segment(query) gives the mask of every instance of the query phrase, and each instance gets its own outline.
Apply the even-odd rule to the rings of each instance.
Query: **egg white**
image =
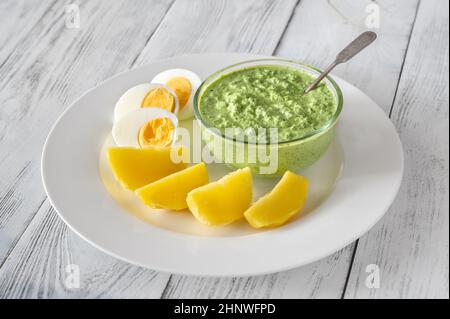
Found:
[[[191,85],[191,93],[189,99],[184,107],[180,109],[178,116],[180,120],[188,119],[193,117],[193,111],[194,97],[197,90],[200,86],[202,82],[199,76],[190,70],[178,68],[179,69],[170,69],[162,72],[158,74],[153,78],[152,83],[166,84],[170,80],[175,77],[182,77],[186,78],[190,81]]]
[[[174,114],[164,109],[150,107],[148,108],[140,108],[129,112],[118,119],[113,125],[112,134],[114,140],[117,145],[123,147],[134,147],[138,148],[140,147],[138,139],[139,130],[148,122],[154,119],[167,117],[169,119],[174,127],[174,131],[172,133],[172,146],[175,141],[176,133],[176,129],[178,125],[178,119]]]
[[[119,99],[116,104],[114,111],[114,122],[118,121],[122,117],[128,113],[135,110],[140,109],[142,102],[149,92],[157,88],[161,87],[169,91],[173,96],[175,100],[175,107],[174,114],[178,114],[179,106],[179,102],[175,92],[164,84],[154,83],[145,83],[133,87],[126,91]]]

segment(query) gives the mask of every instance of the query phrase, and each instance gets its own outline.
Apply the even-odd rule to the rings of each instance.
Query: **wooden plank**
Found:
[[[448,134],[449,78],[448,41],[449,33],[448,10],[448,1],[441,0],[421,1],[404,66],[392,114],[392,119],[398,130],[404,146],[406,168],[403,184],[397,199],[381,223],[360,240],[346,295],[347,298],[449,298],[449,144]],[[380,272],[380,287],[369,289],[366,285],[366,267],[370,264],[378,265]]]
[[[4,267],[0,269],[0,297],[5,298],[158,298],[166,285],[169,275],[165,275],[127,264],[100,252],[68,229],[55,212],[47,200],[30,224],[24,235],[25,240],[21,240],[7,261]]]
[[[222,0],[213,1],[209,0],[178,0],[172,8],[138,59],[138,63],[145,61],[187,53],[216,52],[238,52],[268,54],[272,53],[284,31],[290,17],[298,0],[273,1],[269,0],[256,1]]]
[[[108,1],[84,2],[80,9],[82,20],[80,29],[65,29],[64,11],[64,3],[56,3],[39,22],[21,45],[13,51],[9,59],[0,67],[0,102],[2,106],[0,110],[0,146],[1,151],[0,187],[0,263],[23,231],[45,198],[41,183],[39,160],[44,140],[52,124],[69,102],[100,81],[114,74],[127,69],[143,47],[170,5],[170,1],[150,3],[144,1],[136,2],[132,6],[123,1],[116,4],[116,11],[112,10]],[[144,28],[135,24],[134,19],[149,19]],[[117,16],[115,12],[122,12],[122,16]]]
[[[207,278],[172,276],[163,297],[168,298],[290,298],[340,298],[344,289],[353,251],[355,246],[351,245],[336,253],[313,264],[290,271],[265,276],[242,278]],[[365,30],[366,7],[371,1],[332,1],[302,0],[297,7],[288,27],[275,53],[280,56],[300,60],[319,67],[325,67],[328,62],[333,60],[336,53],[341,49],[355,36]],[[347,65],[338,68],[335,73],[367,92],[388,112],[392,103],[418,1],[402,0],[378,1],[383,22],[378,31],[379,39],[373,46]],[[261,51],[268,55],[268,51]]]
[[[261,276],[229,278],[211,278],[179,276],[172,276],[164,292],[163,298],[275,298],[335,298],[339,296],[342,291],[344,280],[347,267],[349,263],[348,254],[342,251],[329,257],[306,266],[283,272]],[[344,276],[341,280],[334,278],[341,275]]]
[[[46,0],[41,1],[37,0],[31,0],[27,1],[0,1],[0,30],[4,31],[0,33],[0,65],[2,65],[16,46],[21,45],[22,41],[31,31],[48,10],[54,5],[54,1]]]
[[[127,1],[115,1],[113,6],[108,0],[82,2],[79,7],[81,15],[81,29],[70,29],[65,27],[65,2],[58,2],[50,8],[18,46],[11,53],[5,63],[0,66],[0,147],[1,151],[0,184],[0,264],[1,266],[45,199],[44,191],[41,186],[40,165],[39,160],[44,140],[51,126],[57,117],[73,99],[99,82],[112,75],[128,69],[147,42],[171,5],[171,1],[136,1],[131,4]],[[7,280],[11,271],[35,266],[26,262],[35,252],[31,250],[17,258],[11,259],[1,267],[0,280]],[[58,258],[49,250],[44,261],[48,263],[59,263]],[[29,233],[21,242],[21,246],[26,245],[33,236]],[[50,219],[56,228],[61,227],[60,219]],[[39,233],[49,234],[46,230],[32,228]],[[18,275],[15,282],[20,286],[22,277]],[[45,264],[37,265],[43,271],[47,271]],[[20,266],[15,263],[20,260],[24,265]],[[35,285],[39,283],[26,282],[27,285]],[[45,214],[48,210],[40,210],[40,214]],[[127,268],[128,264],[122,263],[122,267]],[[135,21],[147,21],[142,24]],[[49,291],[52,287],[43,287]],[[56,245],[51,237],[51,244]],[[103,254],[99,253],[104,258],[108,258]],[[48,220],[41,216],[41,220]],[[45,246],[49,249],[53,246]]]
[[[63,227],[59,218],[51,217],[55,213],[46,209],[47,202],[45,202],[30,226],[26,231],[0,270],[0,296],[13,297],[45,296],[50,297],[92,296],[90,290],[68,291],[61,283],[64,267],[50,267],[56,263],[63,263],[62,258],[58,251],[70,252],[71,256],[63,260],[77,264],[86,277],[82,280],[83,284],[96,279],[91,277],[98,273],[109,273],[110,268],[117,271],[118,265],[124,269],[136,269],[126,264],[110,259],[94,248],[89,248],[77,237],[71,238],[70,243],[62,239],[67,238],[67,228]],[[137,60],[136,64],[144,63],[156,57],[196,50],[186,46],[178,47],[176,38],[171,52],[167,52],[167,47],[157,45],[159,39],[169,38],[183,30],[185,38],[193,35],[205,26],[219,22],[225,26],[232,26],[246,36],[236,37],[219,30],[201,36],[195,41],[187,41],[198,47],[207,49],[210,43],[215,43],[220,50],[225,51],[229,48],[237,48],[236,42],[243,47],[269,45],[273,50],[286,25],[280,23],[281,17],[286,24],[296,1],[263,1],[255,0],[250,3],[237,1],[177,1],[171,8],[168,15],[163,21],[155,36],[157,40],[151,39],[143,53]],[[145,296],[153,297],[161,294],[160,283],[166,275],[161,274],[152,279],[155,283],[151,291],[132,291],[142,289],[139,285],[140,280],[147,282],[154,276],[154,271],[143,270],[137,276],[131,277],[129,281],[134,283],[133,288],[121,287],[127,284],[128,275],[124,275],[118,282],[101,277],[106,286],[94,288],[104,291],[103,297],[116,297],[114,291],[122,291],[121,297]],[[69,60],[79,64],[85,64],[84,57],[80,58],[72,55],[64,49],[60,49],[59,55],[70,55]],[[38,240],[43,243],[49,241],[42,250],[36,251],[28,247],[28,242]],[[59,87],[71,87],[70,83],[61,84],[60,79],[52,85]],[[59,278],[59,281],[51,280],[40,282],[38,278]],[[192,6],[196,8],[190,15],[186,15],[187,9]],[[102,255],[104,259],[88,257],[94,254]],[[118,17],[120,10],[115,7],[111,9]],[[91,67],[97,63],[102,64],[99,60],[90,63]],[[227,41],[222,41],[221,36],[227,37]],[[24,287],[15,290],[13,286]],[[92,249],[90,253],[84,253],[88,249]],[[99,58],[105,52],[99,52]],[[83,248],[83,253],[77,250]],[[141,8],[142,12],[149,11]],[[130,275],[139,271],[134,270]],[[267,38],[270,33],[275,34]],[[59,236],[53,237],[56,232]]]

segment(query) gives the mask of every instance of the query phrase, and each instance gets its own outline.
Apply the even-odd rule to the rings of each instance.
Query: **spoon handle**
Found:
[[[348,61],[357,54],[373,42],[377,38],[377,34],[371,31],[367,31],[361,34],[343,49],[336,57],[335,61],[325,69],[315,81],[314,81],[305,89],[304,94],[306,94],[315,88],[328,74],[334,67],[340,64]]]

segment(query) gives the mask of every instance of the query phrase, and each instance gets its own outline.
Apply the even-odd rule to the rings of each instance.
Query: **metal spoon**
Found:
[[[342,50],[336,57],[335,61],[324,70],[317,79],[310,84],[308,86],[303,93],[306,94],[315,89],[320,82],[326,77],[331,70],[338,65],[346,62],[373,42],[377,38],[377,34],[371,31],[367,31],[361,34]]]

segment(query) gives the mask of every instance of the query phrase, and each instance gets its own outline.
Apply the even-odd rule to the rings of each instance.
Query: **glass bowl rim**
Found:
[[[336,110],[331,119],[321,127],[309,133],[290,140],[283,141],[276,143],[266,142],[268,143],[250,143],[246,141],[242,141],[226,136],[221,131],[219,136],[215,130],[212,130],[207,124],[200,114],[199,107],[199,96],[202,89],[207,86],[206,84],[209,79],[217,77],[222,73],[235,67],[242,66],[242,70],[245,68],[245,64],[261,62],[261,66],[265,65],[264,62],[281,62],[280,66],[290,67],[281,63],[285,63],[297,65],[308,68],[321,74],[322,70],[308,64],[298,61],[279,58],[263,58],[261,59],[257,59],[247,60],[229,65],[210,74],[201,84],[196,91],[194,98],[194,114],[196,119],[211,133],[224,139],[232,141],[236,143],[240,143],[252,145],[279,145],[299,142],[318,135],[325,132],[329,129],[333,127],[339,118],[343,107],[343,97],[342,92],[338,84],[328,75],[324,78],[331,84],[336,94],[335,95],[337,102]],[[251,67],[256,67],[259,65],[248,66]],[[238,69],[230,72],[234,72],[240,70]]]

